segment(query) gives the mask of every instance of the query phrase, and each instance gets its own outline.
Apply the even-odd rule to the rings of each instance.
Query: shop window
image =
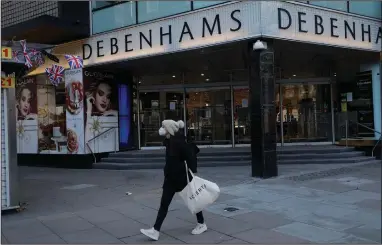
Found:
[[[381,18],[382,3],[379,1],[349,1],[349,12],[366,16],[377,18]]]
[[[211,6],[219,4],[226,2],[228,1],[193,1],[193,7],[194,9],[198,9]]]
[[[343,11],[347,12],[347,1],[310,1],[309,3],[313,5],[314,5],[327,8]]]
[[[66,145],[67,143],[65,138],[66,132],[66,121],[65,98],[66,100],[65,91],[65,87],[64,83],[60,83],[57,87],[52,85],[45,74],[36,77],[37,83],[37,100],[38,122],[38,153],[46,153],[59,152],[63,154],[67,153]]]
[[[95,10],[108,7],[118,4],[119,4],[123,2],[133,2],[131,1],[95,1],[93,0],[91,4],[93,10]]]
[[[136,19],[135,2],[127,2],[125,3],[119,4],[111,7],[98,10],[93,12],[93,18],[92,23],[93,27],[93,34],[98,33],[123,27],[131,25],[136,24]]]
[[[138,6],[138,22],[143,22],[160,18],[177,14],[189,11],[191,10],[191,2],[189,1],[161,1],[155,0],[157,1],[139,1],[137,2]]]

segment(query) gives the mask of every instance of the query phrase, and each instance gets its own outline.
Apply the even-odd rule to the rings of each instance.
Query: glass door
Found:
[[[179,120],[184,120],[184,91],[163,91],[159,92],[153,91],[142,91],[139,96],[140,100],[140,127],[141,147],[156,146],[162,146],[163,141],[163,137],[159,136],[158,131],[161,126],[162,121],[166,119]]]
[[[232,128],[231,105],[231,91],[229,87],[219,87],[217,88],[204,88],[186,89],[186,96],[187,100],[186,105],[187,112],[186,115],[187,135],[188,139],[200,145],[215,145],[232,144]]]
[[[305,142],[326,142],[332,140],[331,99],[331,93],[330,84],[314,84],[305,83],[301,84],[285,84],[281,85],[281,106],[278,113],[278,120],[282,122],[282,128],[284,143]]]
[[[236,86],[233,88],[234,108],[234,130],[235,144],[250,144],[251,140],[250,129],[250,122],[248,102],[249,100],[249,86]]]

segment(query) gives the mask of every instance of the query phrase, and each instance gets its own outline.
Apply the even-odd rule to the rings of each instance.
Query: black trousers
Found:
[[[176,192],[173,189],[169,188],[163,188],[163,192],[162,194],[160,206],[157,217],[154,227],[155,230],[160,231],[162,224],[168,212],[169,205],[170,205],[173,198]],[[202,212],[196,213],[197,221],[199,224],[203,224],[204,222],[204,218]]]

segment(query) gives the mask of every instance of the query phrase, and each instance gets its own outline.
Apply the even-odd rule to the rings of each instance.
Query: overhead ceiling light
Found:
[[[203,72],[201,75],[202,76],[204,76]]]
[[[293,77],[297,76],[295,75],[294,73]]]
[[[207,78],[208,79],[204,79],[207,81],[211,80]]]
[[[175,78],[177,76],[174,75],[171,77]]]

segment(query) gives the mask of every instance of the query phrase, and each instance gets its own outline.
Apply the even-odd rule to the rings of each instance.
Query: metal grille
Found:
[[[2,20],[1,27],[4,28],[24,22],[29,20],[34,19],[43,15],[48,15],[58,17],[58,1],[1,1],[1,12]]]

